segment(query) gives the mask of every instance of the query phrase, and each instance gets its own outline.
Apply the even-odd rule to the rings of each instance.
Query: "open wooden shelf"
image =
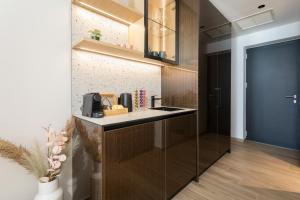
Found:
[[[73,45],[73,49],[96,53],[126,59],[144,63],[151,64],[159,66],[164,66],[164,63],[151,59],[145,58],[143,52],[138,51],[126,48],[104,42],[92,40],[93,39],[84,39],[74,46]]]
[[[124,24],[129,25],[135,22],[144,17],[144,14],[135,9],[129,7],[120,3],[119,3],[115,0],[73,0],[73,4],[74,4],[89,10],[98,14],[100,14]]]

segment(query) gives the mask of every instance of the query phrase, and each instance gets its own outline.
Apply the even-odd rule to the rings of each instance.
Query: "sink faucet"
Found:
[[[152,96],[151,97],[151,107],[154,108],[155,106],[155,102],[156,100],[160,100],[163,98],[156,98],[156,95]]]

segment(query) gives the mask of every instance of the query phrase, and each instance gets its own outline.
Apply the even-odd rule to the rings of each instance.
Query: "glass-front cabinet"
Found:
[[[178,31],[178,0],[145,0],[145,57],[154,59],[173,64],[178,64],[178,60],[179,56],[178,54],[179,50],[178,45],[179,38]]]

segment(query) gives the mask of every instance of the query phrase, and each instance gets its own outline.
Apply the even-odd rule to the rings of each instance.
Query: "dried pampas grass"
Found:
[[[6,158],[19,164],[20,166],[24,167],[27,171],[32,172],[32,170],[31,166],[28,162],[26,158],[28,156],[30,156],[30,153],[26,148],[22,146],[18,146],[6,140],[0,139],[0,156]]]
[[[6,140],[0,139],[0,157],[6,158],[17,163],[24,168],[29,172],[35,176],[39,180],[45,182],[51,181],[61,174],[63,164],[72,154],[78,147],[79,143],[79,137],[73,135],[75,128],[75,121],[73,117],[71,120],[67,121],[67,123],[64,130],[58,133],[54,132],[49,129],[46,129],[48,137],[48,141],[47,145],[48,149],[48,152],[44,151],[42,147],[35,141],[33,147],[29,150],[22,146],[18,146]],[[54,154],[53,148],[49,149],[49,142],[50,142],[61,147],[60,152]],[[58,162],[59,161],[60,166],[53,170],[51,167],[51,158]],[[49,141],[49,138],[54,139],[56,141]],[[64,142],[58,145],[58,142]]]

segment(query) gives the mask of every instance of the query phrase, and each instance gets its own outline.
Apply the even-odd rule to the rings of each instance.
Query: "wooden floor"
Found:
[[[177,195],[173,200],[300,200],[300,156],[299,152],[292,151],[275,147],[269,146],[248,141],[244,143],[234,141],[232,144],[232,153],[226,155],[214,165],[205,173],[200,178],[199,183],[194,182],[189,184],[186,188]]]

